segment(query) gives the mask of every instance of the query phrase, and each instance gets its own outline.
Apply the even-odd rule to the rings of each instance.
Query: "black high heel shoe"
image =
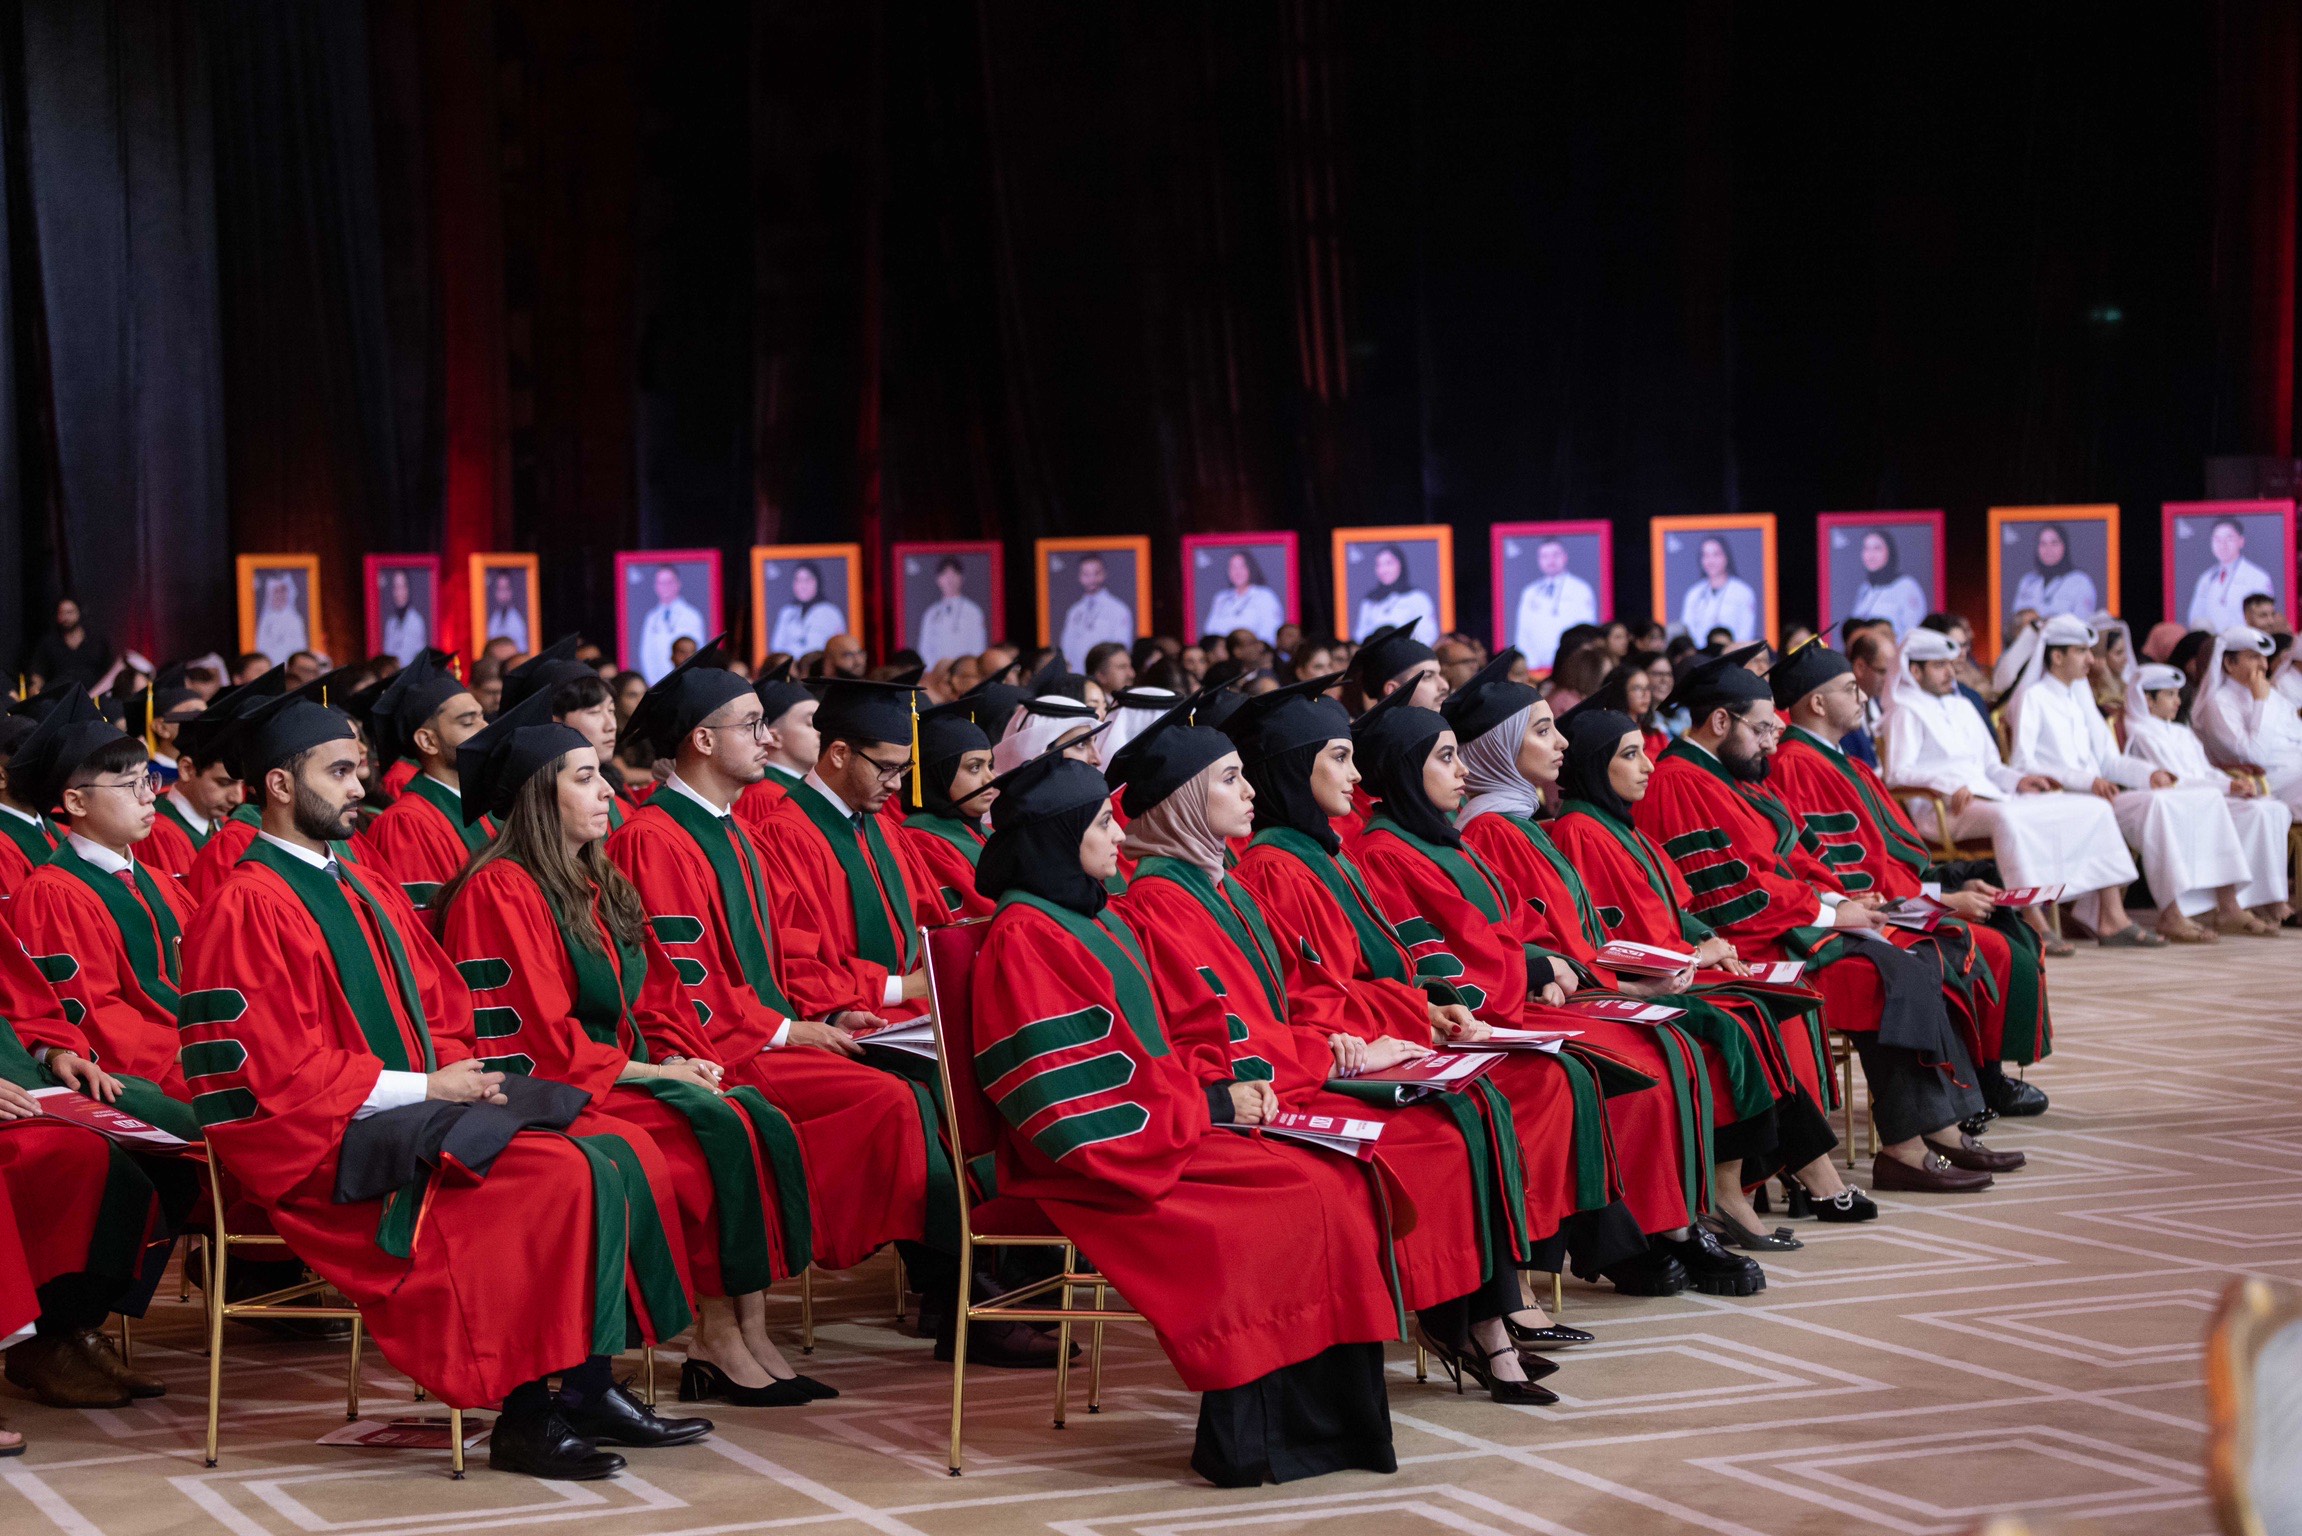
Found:
[[[766,1387],[748,1387],[737,1384],[714,1363],[690,1359],[682,1363],[678,1397],[681,1402],[721,1401],[737,1406],[775,1407],[800,1405],[816,1400],[817,1395],[805,1383],[806,1378],[772,1379]]]
[[[1463,1392],[1463,1378],[1467,1375],[1484,1389],[1494,1402],[1509,1405],[1546,1405],[1558,1402],[1557,1395],[1529,1381],[1514,1382],[1498,1379],[1489,1368],[1489,1361],[1499,1356],[1517,1352],[1512,1345],[1482,1357],[1473,1350],[1443,1344],[1425,1332],[1418,1333],[1425,1348],[1436,1358],[1460,1396]],[[1558,1365],[1539,1356],[1518,1355],[1530,1379],[1555,1373]]]
[[[1595,1335],[1583,1330],[1553,1323],[1539,1328],[1522,1325],[1507,1317],[1503,1321],[1507,1336],[1515,1344],[1523,1348],[1562,1347],[1595,1341]]]

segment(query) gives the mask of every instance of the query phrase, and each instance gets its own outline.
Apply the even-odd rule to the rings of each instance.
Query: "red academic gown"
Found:
[[[1406,842],[1390,819],[1378,815],[1360,838],[1358,860],[1373,894],[1408,946],[1419,973],[1448,980],[1480,1018],[1505,1027],[1570,1028],[1582,1031],[1580,1043],[1604,1050],[1655,1081],[1653,1087],[1606,1098],[1606,1111],[1618,1157],[1623,1200],[1642,1231],[1650,1235],[1686,1226],[1700,1203],[1704,1177],[1699,1139],[1687,1134],[1696,1124],[1691,1060],[1682,1079],[1651,1029],[1564,1013],[1545,1006],[1530,988],[1523,899],[1486,869],[1472,868],[1487,879],[1502,916],[1497,920],[1472,902],[1432,858]]]
[[[0,812],[0,900],[12,899],[16,891],[61,840],[44,817],[34,824],[27,824],[12,812]]]
[[[89,865],[67,844],[27,880],[11,904],[12,927],[92,1047],[94,1059],[108,1071],[132,1074],[157,1083],[172,1099],[189,1100],[190,1094],[178,1065],[176,943],[193,909],[176,879],[131,868],[134,883]]]
[[[434,1172],[417,1197],[338,1204],[332,1197],[343,1137],[384,1069],[427,1071],[477,1054],[470,992],[396,885],[356,866],[341,866],[344,889],[316,871],[283,872],[289,857],[270,846],[241,864],[190,922],[184,944],[183,1060],[211,1152],[238,1176],[300,1258],[353,1301],[385,1358],[447,1404],[468,1408],[496,1402],[512,1387],[623,1347],[627,1316],[649,1340],[675,1335],[689,1322],[679,1213],[664,1157],[643,1129],[588,1110],[564,1133],[520,1132],[480,1179],[457,1167]],[[593,1284],[601,1256],[621,1283],[607,1294]],[[619,1231],[628,1231],[623,1263],[612,1258]],[[396,983],[403,958],[413,999]]]
[[[1413,980],[1416,963],[1380,911],[1370,904],[1357,923],[1311,868],[1274,838],[1300,835],[1264,833],[1253,839],[1231,876],[1251,894],[1279,942],[1290,1023],[1319,1037],[1344,1031],[1368,1040],[1391,1037],[1433,1044],[1429,997]],[[1526,1241],[1537,1244],[1555,1236],[1571,1215],[1607,1204],[1609,1180],[1603,1146],[1593,1153],[1586,1144],[1602,1136],[1596,1106],[1579,1112],[1567,1070],[1556,1058],[1516,1052],[1488,1076],[1507,1097],[1523,1175]],[[1334,861],[1347,876],[1356,867],[1347,853]],[[1589,1115],[1586,1135],[1577,1137],[1578,1113]],[[1388,946],[1384,957],[1370,956],[1367,943]]]
[[[1235,1081],[1268,1080],[1286,1109],[1384,1122],[1376,1166],[1403,1190],[1414,1213],[1412,1228],[1394,1240],[1402,1300],[1410,1309],[1429,1309],[1475,1291],[1486,1277],[1488,1256],[1475,1192],[1492,1166],[1483,1132],[1475,1155],[1449,1113],[1436,1103],[1382,1108],[1326,1091],[1334,1062],[1325,1035],[1286,1023],[1277,946],[1251,897],[1231,878],[1218,885],[1201,871],[1174,869],[1172,859],[1145,859],[1125,894],[1111,902],[1140,942],[1169,1038],[1203,1088],[1226,1088]],[[1363,1168],[1337,1154],[1310,1158],[1331,1203],[1364,1202],[1370,1195]],[[1202,902],[1220,902],[1237,934]],[[1239,946],[1238,933],[1258,947],[1253,957]],[[1507,1264],[1513,1257],[1505,1243],[1495,1256]]]
[[[975,882],[976,863],[986,838],[975,826],[959,819],[915,812],[903,823],[900,834],[904,849],[942,903],[946,914],[943,921],[952,922],[990,915],[996,904],[977,890]]]
[[[592,985],[587,988],[543,892],[529,871],[509,858],[496,858],[476,871],[444,916],[442,943],[473,995],[475,1031],[491,1065],[581,1087],[603,1110],[650,1133],[671,1168],[685,1231],[687,1265],[699,1295],[750,1294],[796,1272],[777,1186],[787,1185],[797,1206],[790,1224],[805,1234],[805,1184],[796,1141],[787,1121],[751,1088],[723,1098],[692,1084],[617,1080],[630,1064],[679,1056],[714,1059],[669,958],[647,934],[636,952],[620,952],[595,908],[593,920],[605,952],[586,952]]]
[[[893,1240],[923,1238],[927,1232],[930,1156],[943,1157],[934,1105],[921,1088],[855,1060],[811,1047],[769,1048],[781,1026],[798,1015],[777,984],[785,975],[808,974],[824,989],[839,983],[845,969],[812,931],[774,925],[757,848],[734,816],[712,818],[679,790],[667,787],[607,840],[607,854],[639,890],[656,938],[670,957],[732,1086],[753,1085],[795,1125],[806,1164],[815,1263],[831,1269],[849,1268]],[[720,865],[671,808],[674,803],[706,833],[719,835]],[[722,870],[733,883],[734,910],[722,885]]]
[[[261,823],[252,806],[243,806],[222,824],[201,847],[183,881],[185,892],[196,907],[204,904],[224,882],[255,839]]]
[[[387,767],[379,782],[380,798],[388,803],[396,801],[420,771],[420,766],[414,758],[401,757]]]
[[[823,797],[803,784],[778,802],[752,833],[765,872],[772,920],[779,931],[794,928],[817,933],[826,952],[841,962],[835,970],[801,964],[778,970],[780,988],[803,1018],[826,1018],[843,1010],[858,1009],[894,1020],[916,1019],[927,1011],[923,1001],[885,1001],[888,981],[917,968],[918,929],[947,921],[943,901],[928,871],[911,856],[897,829],[881,821],[860,833]],[[867,914],[872,924],[871,942],[865,942],[860,925]],[[859,871],[870,880],[869,890],[860,892],[854,880]],[[858,896],[868,905],[859,915]]]
[[[198,848],[191,836],[165,806],[156,816],[151,832],[136,849],[137,862],[180,887],[197,856]]]
[[[494,828],[487,818],[468,826],[462,821],[458,792],[425,775],[412,778],[406,790],[359,835],[362,847],[371,853],[377,868],[388,873],[418,911],[428,911],[439,891],[460,873],[471,854],[486,846]]]
[[[1769,774],[1768,787],[1821,845],[1820,857],[1846,890],[1901,899],[1917,896],[1934,862],[1926,844],[1873,768],[1795,727],[1787,732]],[[2044,970],[2027,930],[2013,931],[1996,924],[1975,925],[1953,918],[1945,921],[1968,933],[1991,984],[1966,988],[1975,1021],[1981,1061],[2036,1062],[2052,1049]]]
[[[1340,1345],[1398,1338],[1401,1324],[1382,1264],[1385,1242],[1366,1199],[1337,1200],[1312,1151],[1212,1126],[1207,1097],[1187,1058],[1166,1037],[1151,985],[1121,919],[1052,913],[1026,898],[1003,904],[986,935],[973,972],[973,1065],[981,1087],[1004,1117],[995,1146],[998,1191],[1035,1201],[1151,1323],[1187,1389],[1213,1391],[1240,1386]]]
[[[798,777],[770,765],[761,780],[748,786],[741,792],[733,809],[736,816],[743,821],[747,829],[757,833],[769,815],[802,780]]]

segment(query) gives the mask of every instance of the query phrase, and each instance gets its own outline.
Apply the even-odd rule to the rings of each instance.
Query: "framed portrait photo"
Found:
[[[1713,630],[1726,630],[1737,645],[1761,638],[1774,642],[1778,634],[1776,517],[1769,512],[1655,517],[1650,525],[1653,617],[1673,634],[1686,633],[1703,646]]]
[[[260,652],[280,666],[297,651],[318,651],[324,648],[318,557],[315,553],[243,554],[235,558],[236,601],[241,652]]]
[[[1280,626],[1300,622],[1296,533],[1284,531],[1185,535],[1181,542],[1182,593],[1187,641],[1206,634],[1226,635],[1245,628],[1267,645],[1275,645]]]
[[[1355,642],[1388,625],[1412,623],[1414,638],[1429,646],[1454,627],[1452,525],[1403,525],[1399,526],[1337,529],[1332,534],[1336,617],[1345,637]]]
[[[1502,523],[1491,528],[1494,649],[1517,648],[1534,672],[1545,673],[1553,666],[1562,633],[1578,624],[1599,624],[1612,620],[1612,524],[1606,520]]]
[[[999,541],[897,542],[891,549],[892,580],[890,586],[892,629],[899,644],[917,651],[930,670],[947,659],[978,654],[1005,639],[1004,547]]]
[[[755,671],[770,654],[783,653],[796,658],[824,650],[832,638],[843,633],[861,633],[856,617],[863,601],[860,543],[752,546],[749,552],[750,589],[752,605],[752,661]]]
[[[615,556],[619,665],[642,674],[652,686],[677,664],[672,652],[682,638],[701,646],[722,632],[720,551],[708,548],[619,551]]]
[[[528,552],[478,552],[468,556],[467,575],[470,606],[469,650],[476,655],[494,638],[513,641],[518,655],[531,655],[545,643],[541,624],[538,556]]]
[[[1086,654],[1097,644],[1111,642],[1129,646],[1148,630],[1151,594],[1149,537],[1145,536],[1044,538],[1035,541],[1034,556],[1038,644],[1059,646],[1069,671],[1084,671]]]
[[[1817,517],[1818,622],[1823,633],[1846,618],[1880,618],[1891,623],[1897,643],[1929,613],[1945,608],[1945,514],[1939,510],[1914,511],[1826,512]]]
[[[1990,603],[1987,619],[1990,654],[1995,659],[2005,638],[2016,631],[2015,615],[2027,612],[2043,619],[2064,613],[2089,622],[2098,611],[2120,612],[2119,509],[2114,503],[2057,506],[1993,507],[1988,510],[1988,575]]]
[[[2269,596],[2273,613],[2302,614],[2294,599],[2295,505],[2291,500],[2167,503],[2163,505],[2163,618],[2214,633],[2247,622],[2245,610],[2248,599]]]
[[[441,561],[437,555],[369,555],[363,558],[363,582],[366,603],[365,656],[388,654],[404,666],[436,642],[440,632]]]

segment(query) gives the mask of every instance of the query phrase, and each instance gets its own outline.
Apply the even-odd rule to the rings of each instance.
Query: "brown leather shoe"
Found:
[[[165,1396],[166,1384],[152,1375],[135,1369],[122,1357],[112,1337],[103,1331],[90,1331],[72,1336],[72,1342],[81,1348],[96,1366],[129,1391],[132,1398],[145,1399]]]
[[[1961,1131],[1959,1144],[1947,1145],[1928,1138],[1925,1145],[1956,1168],[1988,1173],[2013,1171],[2026,1165],[2026,1154],[2020,1151],[2000,1151],[1991,1149]]]
[[[1956,1193],[1975,1192],[1989,1187],[1994,1182],[1990,1173],[1964,1170],[1955,1167],[1939,1154],[1930,1153],[1922,1165],[1914,1166],[1903,1162],[1882,1151],[1875,1156],[1873,1170],[1873,1189],[1879,1191],[1926,1193]]]
[[[5,1378],[49,1406],[67,1408],[104,1408],[125,1406],[131,1401],[126,1388],[74,1346],[68,1336],[42,1335],[19,1343],[6,1351]]]

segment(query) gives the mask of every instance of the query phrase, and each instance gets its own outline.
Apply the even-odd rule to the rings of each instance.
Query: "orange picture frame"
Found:
[[[1987,572],[1989,607],[1985,629],[1993,661],[2001,650],[2006,603],[2003,591],[2005,531],[2010,526],[2028,523],[2100,523],[2106,528],[2103,586],[2097,594],[2097,607],[2113,614],[2121,613],[2120,508],[2116,503],[1989,507],[1987,514]]]
[[[770,562],[842,562],[845,571],[846,595],[842,606],[843,632],[860,636],[865,632],[858,614],[866,612],[861,543],[824,543],[820,544],[754,545],[748,551],[751,634],[750,649],[751,663],[756,673],[774,648],[769,644],[773,619],[767,608],[767,567]]]
[[[1051,645],[1054,626],[1050,609],[1049,556],[1063,553],[1107,553],[1123,551],[1130,553],[1134,559],[1133,615],[1136,638],[1151,634],[1151,555],[1148,535],[1116,535],[1112,536],[1060,537],[1035,539],[1033,555],[1037,645]]]
[[[527,632],[520,654],[531,655],[548,643],[540,628],[540,585],[538,555],[525,552],[479,552],[468,555],[466,576],[469,595],[469,624],[466,649],[476,659],[492,637],[488,632],[488,615],[490,610],[489,577],[492,572],[518,570],[524,582],[524,606],[522,613]]]
[[[1651,591],[1650,602],[1653,620],[1669,629],[1678,619],[1667,583],[1668,539],[1674,535],[1757,531],[1761,536],[1762,581],[1758,592],[1762,606],[1757,635],[1772,645],[1779,644],[1780,616],[1778,586],[1777,516],[1772,513],[1718,513],[1654,517],[1650,524]],[[1698,646],[1703,643],[1703,636],[1695,636]]]
[[[277,574],[301,575],[304,606],[299,610],[304,630],[304,644],[287,648],[290,653],[297,649],[325,653],[326,633],[323,614],[319,556],[312,552],[242,554],[235,557],[235,585],[240,652],[257,652],[263,599],[259,586]],[[274,658],[275,664],[284,664],[286,655]]]
[[[1355,633],[1350,596],[1351,570],[1350,551],[1356,547],[1394,543],[1436,545],[1437,627],[1441,636],[1454,631],[1456,622],[1455,608],[1453,526],[1445,524],[1335,528],[1331,536],[1331,560],[1336,631],[1355,641],[1361,637]]]

